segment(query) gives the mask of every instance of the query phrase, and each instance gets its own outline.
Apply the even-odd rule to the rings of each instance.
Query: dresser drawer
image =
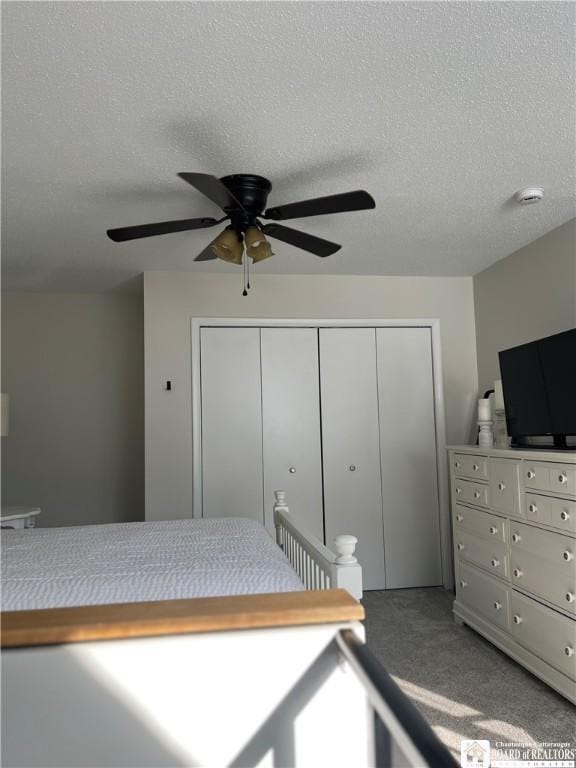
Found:
[[[507,579],[509,578],[509,560],[506,545],[499,541],[489,541],[478,537],[473,534],[462,531],[456,531],[455,535],[457,556],[461,559],[475,564],[496,576]]]
[[[576,532],[576,501],[562,499],[525,492],[524,505],[525,515],[527,519],[571,532]]]
[[[520,465],[518,461],[507,459],[490,459],[490,496],[491,508],[496,511],[515,516],[519,515],[521,510],[520,503],[520,485],[519,481],[520,473]]]
[[[466,480],[456,479],[454,482],[454,493],[456,501],[465,502],[484,507],[489,507],[488,486],[478,483]]]
[[[480,510],[456,504],[454,514],[454,528],[456,533],[462,530],[471,532],[490,541],[496,540],[503,543],[507,543],[508,521],[505,519],[497,516]]]
[[[576,495],[576,466],[567,464],[542,462],[533,462],[525,461],[523,467],[524,483],[526,488],[572,495]]]
[[[513,584],[532,593],[569,612],[576,614],[576,542],[569,537],[512,521],[510,527],[511,553],[511,579]]]
[[[551,565],[563,569],[567,569],[576,579],[576,541],[572,538],[559,533],[552,532],[514,521],[510,521],[510,535],[512,552],[523,551],[533,554],[545,560]]]
[[[569,618],[565,617],[527,597],[512,591],[510,596],[511,600],[511,613],[512,617],[511,626],[512,634],[516,641],[555,668],[572,679],[576,681],[576,622]]]
[[[463,477],[483,479],[486,480],[488,477],[488,458],[480,455],[464,454],[455,453],[453,457],[453,468],[455,475]]]
[[[457,598],[463,605],[480,614],[504,630],[509,630],[509,590],[507,586],[470,566],[461,563],[459,567],[459,578],[456,586]]]

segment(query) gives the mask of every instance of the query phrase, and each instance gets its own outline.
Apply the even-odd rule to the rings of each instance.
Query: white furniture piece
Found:
[[[0,524],[3,529],[26,529],[35,527],[37,517],[41,514],[41,509],[37,507],[17,506],[2,507],[0,518]]]
[[[263,522],[272,534],[275,526],[265,503],[271,488],[284,487],[290,495],[298,521],[328,545],[341,530],[351,530],[358,538],[358,556],[362,563],[365,589],[377,589],[450,584],[449,525],[442,522],[443,436],[438,350],[430,321],[417,324],[338,323],[334,321],[268,321],[193,320],[193,396],[195,516],[246,515]]]
[[[576,452],[501,448],[486,449],[475,446],[452,446],[449,451],[456,579],[455,617],[480,633],[571,701],[576,703]]]
[[[354,555],[357,538],[350,535],[337,536],[334,543],[335,554],[299,526],[287,507],[286,492],[277,491],[274,512],[278,543],[286,558],[259,522],[242,518],[232,518],[113,524],[6,532],[3,538],[2,576],[2,609],[12,611],[225,596],[344,588],[357,600],[362,599],[362,570]]]
[[[340,590],[321,591],[103,606],[96,610],[73,608],[3,615],[2,632],[3,651],[2,764],[8,766],[93,766],[108,767],[173,765],[232,766],[388,766],[392,768],[454,768],[454,760],[421,716],[363,643],[362,607]]]

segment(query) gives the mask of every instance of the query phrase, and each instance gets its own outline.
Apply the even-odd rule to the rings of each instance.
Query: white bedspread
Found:
[[[303,585],[283,554],[260,523],[244,518],[190,520],[2,531],[2,610],[16,610],[257,593],[303,590]]]

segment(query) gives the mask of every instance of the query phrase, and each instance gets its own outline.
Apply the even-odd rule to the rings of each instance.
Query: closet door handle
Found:
[[[356,466],[354,465],[350,465],[349,467],[349,471],[352,472],[356,471]]]
[[[290,473],[292,474],[296,473],[296,468],[294,467],[290,467],[289,470]]]

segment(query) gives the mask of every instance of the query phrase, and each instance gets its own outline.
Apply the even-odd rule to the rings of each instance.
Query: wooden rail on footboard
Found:
[[[2,647],[14,647],[179,634],[190,634],[223,631],[338,623],[361,620],[364,616],[363,607],[344,590],[335,589],[326,591],[307,591],[146,602],[2,612],[1,641]]]
[[[335,588],[346,589],[356,600],[361,600],[363,595],[362,568],[354,554],[358,539],[354,535],[343,534],[336,537],[334,541],[335,554],[318,539],[308,532],[302,530],[291,515],[287,502],[285,491],[275,491],[274,518],[277,542],[307,589],[320,590]]]

